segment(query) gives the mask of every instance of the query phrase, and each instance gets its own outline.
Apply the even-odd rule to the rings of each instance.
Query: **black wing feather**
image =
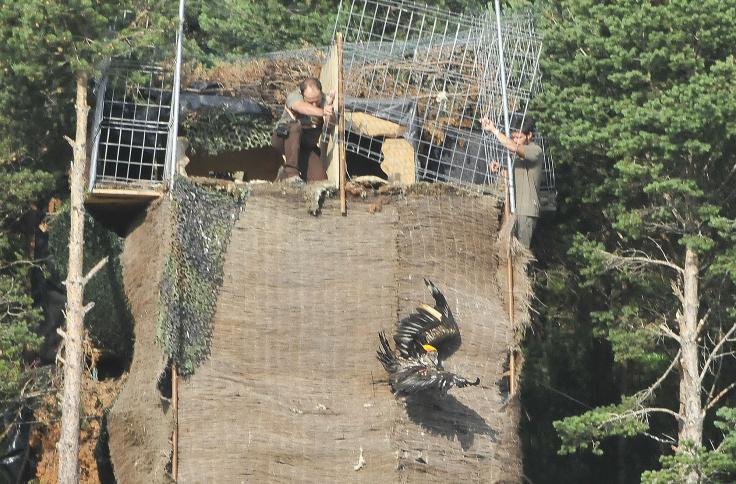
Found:
[[[425,279],[425,283],[430,290],[435,301],[434,308],[423,304],[413,313],[399,321],[394,339],[398,354],[391,347],[385,333],[379,333],[380,346],[377,352],[377,358],[388,373],[390,386],[396,394],[403,395],[427,391],[438,391],[444,393],[454,386],[461,387],[480,384],[480,380],[471,381],[461,376],[444,370],[441,359],[454,352],[460,345],[461,340],[458,326],[444,296],[431,281]],[[438,349],[438,355],[427,354],[426,343]]]
[[[441,358],[446,358],[458,349],[461,341],[459,329],[445,298],[439,289],[429,280],[425,278],[425,283],[430,290],[435,301],[434,312],[427,306],[419,306],[416,311],[400,321],[394,338],[398,351],[403,358],[418,357],[426,352],[422,345],[428,344],[437,348]]]
[[[425,278],[425,284],[430,290],[432,295],[435,300],[435,307],[443,314],[444,318],[452,324],[457,330],[457,324],[456,324],[451,311],[445,297],[437,287],[430,280]]]
[[[383,332],[379,332],[379,337],[381,346],[377,352],[377,357],[387,372],[393,374],[398,368],[398,363],[395,354],[389,344],[388,340]]]
[[[396,372],[390,375],[389,379],[391,386],[395,393],[403,395],[431,390],[439,391],[444,393],[454,386],[461,388],[467,386],[478,385],[481,380],[470,381],[463,377],[453,373],[428,367],[417,362],[418,363],[409,366],[405,366]]]

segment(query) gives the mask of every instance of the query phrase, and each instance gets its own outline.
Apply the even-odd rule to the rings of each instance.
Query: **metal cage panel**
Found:
[[[498,45],[493,12],[477,15],[458,14],[419,4],[398,0],[346,0],[341,4],[335,29],[344,35],[345,90],[348,97],[367,100],[358,109],[372,115],[385,118],[379,104],[368,101],[390,99],[413,105],[413,111],[395,121],[406,127],[405,137],[414,144],[416,156],[416,173],[419,179],[455,182],[476,186],[500,194],[500,174],[490,170],[490,160],[502,160],[506,151],[493,136],[481,130],[480,119],[487,116],[503,127]],[[538,67],[542,41],[535,32],[531,16],[524,14],[503,17],[504,66],[510,110],[524,115],[531,99],[539,90]],[[377,162],[381,161],[380,143],[362,134],[347,123],[347,149]],[[546,189],[554,189],[554,180],[551,159],[546,158],[547,170]]]
[[[153,45],[109,60],[103,69],[95,90],[96,102],[92,133],[91,163],[89,173],[89,190],[93,191],[96,187],[158,189],[163,187],[165,181],[170,183],[173,178],[174,153],[177,128],[178,85],[177,78],[181,62],[179,51],[182,39],[183,1],[179,1],[179,27],[174,37],[172,31],[166,29],[162,32],[165,40],[158,45]],[[114,23],[124,25],[134,16],[134,12],[126,11]],[[170,18],[175,18],[173,9]]]
[[[97,183],[137,182],[146,184],[161,182],[166,178],[165,170],[167,150],[172,121],[172,100],[173,80],[171,75],[161,68],[149,66],[131,70],[120,67],[108,71],[99,88],[98,101],[101,105],[101,113],[98,120],[93,155],[94,176]]]

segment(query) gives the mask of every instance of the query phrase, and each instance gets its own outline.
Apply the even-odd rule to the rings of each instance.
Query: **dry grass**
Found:
[[[223,94],[245,96],[259,100],[270,107],[274,116],[278,116],[288,94],[306,77],[318,77],[321,69],[321,60],[304,57],[274,58],[255,58],[223,63],[210,68],[205,68],[200,65],[184,65],[182,76],[184,86],[190,86],[197,82],[218,83],[222,86],[219,91]]]

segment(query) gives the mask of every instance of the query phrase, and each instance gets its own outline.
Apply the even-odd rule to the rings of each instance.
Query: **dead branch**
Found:
[[[71,147],[74,151],[76,149],[77,145],[77,143],[69,137],[65,135],[63,137]]]
[[[8,269],[15,266],[22,265],[28,265],[32,267],[40,268],[41,267],[38,263],[43,261],[47,259],[37,259],[33,260],[18,260],[5,264],[7,265],[0,266],[0,271]]]
[[[86,285],[97,272],[109,261],[109,257],[105,257],[99,261],[87,274],[87,275],[83,277],[82,282],[83,285]]]
[[[672,280],[671,283],[671,287],[673,292],[683,306],[685,305],[684,293],[683,293],[681,285],[679,281],[677,280]]]
[[[83,312],[85,315],[94,308],[96,302],[92,301],[83,307]]]
[[[668,258],[666,253],[659,242],[658,242],[652,237],[647,237],[647,239],[655,245],[659,251],[662,257],[665,261],[670,262],[669,258]]]
[[[666,260],[655,259],[649,256],[645,253],[637,250],[629,251],[632,255],[623,255],[616,254],[602,250],[598,250],[604,257],[608,267],[612,269],[621,270],[626,268],[636,270],[640,270],[645,267],[653,265],[667,267],[674,270],[679,274],[684,275],[684,269],[673,263]],[[634,254],[644,254],[642,255],[633,255]]]
[[[736,386],[736,382],[733,382],[727,386],[722,390],[714,397],[710,400],[702,412],[704,413],[710,409],[732,389]]]
[[[733,342],[731,337],[736,331],[736,323],[734,323],[721,339],[718,342],[713,348],[704,362],[701,373],[699,375],[699,382],[703,383],[702,382],[708,370],[713,363],[720,351],[723,346],[728,342]]]
[[[648,432],[644,432],[643,435],[657,442],[664,444],[671,445],[676,445],[678,441],[674,438],[665,434],[665,438],[659,437],[652,434]]]
[[[696,331],[696,335],[700,334],[701,331],[708,319],[710,315],[711,311],[710,307],[706,312],[706,313],[700,320],[697,326]]]
[[[646,407],[636,410],[631,410],[621,413],[615,414],[610,418],[600,424],[599,428],[619,421],[632,418],[645,417],[650,414],[655,413],[662,413],[673,416],[679,422],[685,421],[684,420],[683,416],[676,412],[670,409],[661,407]]]
[[[637,402],[640,404],[646,401],[663,382],[669,374],[678,363],[681,350],[678,350],[676,355],[673,358],[671,363],[667,369],[663,373],[654,383],[644,390],[640,392],[635,395]]]
[[[722,366],[722,360],[718,360],[718,370],[713,369],[709,370],[713,376],[713,380],[707,395],[706,402],[710,402],[715,392],[719,379],[720,373]]]
[[[679,343],[680,341],[680,337],[668,326],[666,322],[659,324],[659,329],[663,332],[665,336],[669,337]]]

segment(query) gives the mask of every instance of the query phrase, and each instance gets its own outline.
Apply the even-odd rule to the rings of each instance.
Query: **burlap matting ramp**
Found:
[[[157,484],[171,481],[165,470],[170,458],[173,424],[171,408],[168,401],[164,400],[156,384],[165,369],[166,363],[162,350],[155,344],[156,324],[160,308],[159,285],[166,257],[170,249],[171,210],[169,202],[164,198],[161,202],[154,202],[140,222],[126,238],[121,258],[125,286],[134,319],[135,342],[133,359],[126,383],[108,415],[109,441],[110,453],[116,479],[119,484],[136,483],[148,483]]]
[[[371,208],[371,200],[351,200],[347,217],[340,216],[336,200],[328,200],[319,218],[308,215],[302,192],[270,186],[254,190],[233,232],[225,263],[224,281],[215,315],[211,357],[180,387],[179,432],[179,482],[475,482],[520,481],[521,469],[516,408],[505,404],[496,384],[513,338],[502,300],[505,287],[499,287],[499,258],[493,245],[499,227],[495,200],[434,189],[414,191],[383,201],[380,211]],[[390,392],[384,370],[375,357],[379,330],[393,332],[393,324],[421,302],[432,302],[421,278],[428,277],[444,292],[460,326],[464,345],[446,364],[447,368],[482,380],[481,386],[452,391],[447,398],[396,400]]]

